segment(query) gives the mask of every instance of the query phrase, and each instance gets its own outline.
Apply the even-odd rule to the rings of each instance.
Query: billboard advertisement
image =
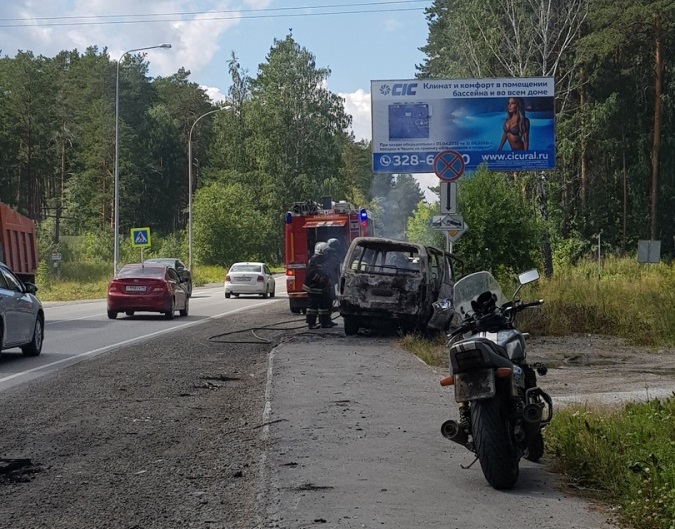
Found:
[[[371,81],[373,171],[381,173],[432,173],[434,157],[441,151],[450,149],[462,154],[466,170],[470,171],[485,163],[489,169],[508,171],[553,170],[555,162],[554,98],[554,79],[550,77],[506,78],[451,80],[424,79]]]

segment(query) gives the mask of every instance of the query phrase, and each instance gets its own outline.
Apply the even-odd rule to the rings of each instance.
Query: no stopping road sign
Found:
[[[459,152],[452,150],[443,150],[438,153],[434,159],[433,165],[435,174],[443,181],[448,182],[453,182],[462,176],[465,168],[465,164],[461,154]]]

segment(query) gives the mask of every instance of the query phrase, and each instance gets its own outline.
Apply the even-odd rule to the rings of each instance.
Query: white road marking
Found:
[[[261,433],[262,448],[258,466],[258,477],[256,505],[257,519],[258,526],[262,526],[264,521],[269,515],[268,510],[269,506],[276,503],[278,497],[276,493],[278,485],[276,477],[269,468],[269,463],[267,455],[269,449],[270,429],[270,424],[272,413],[272,385],[274,360],[276,347],[270,351],[268,358],[268,366],[262,420],[263,427]],[[273,498],[269,496],[273,494]]]
[[[75,360],[100,353],[123,346],[148,339],[157,336],[173,332],[180,329],[202,324],[210,320],[251,309],[275,302],[276,300],[264,302],[249,306],[240,308],[204,318],[200,320],[183,324],[166,329],[112,344],[93,350],[85,352],[47,364],[11,375],[0,379],[0,383],[6,382],[15,378],[48,369],[54,366],[67,362],[71,362]]]

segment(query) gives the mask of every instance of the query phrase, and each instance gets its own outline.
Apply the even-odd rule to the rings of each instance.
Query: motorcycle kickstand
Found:
[[[467,466],[465,466],[460,463],[460,467],[465,470],[467,470],[471,468],[478,460],[478,457],[476,457],[472,463]]]

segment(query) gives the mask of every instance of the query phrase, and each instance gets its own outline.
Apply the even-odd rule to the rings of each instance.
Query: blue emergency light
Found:
[[[367,230],[368,224],[368,213],[366,209],[361,209],[359,213],[360,223],[363,230]]]
[[[292,222],[292,214],[291,212],[287,212],[285,218],[285,219],[286,224],[291,224]]]

